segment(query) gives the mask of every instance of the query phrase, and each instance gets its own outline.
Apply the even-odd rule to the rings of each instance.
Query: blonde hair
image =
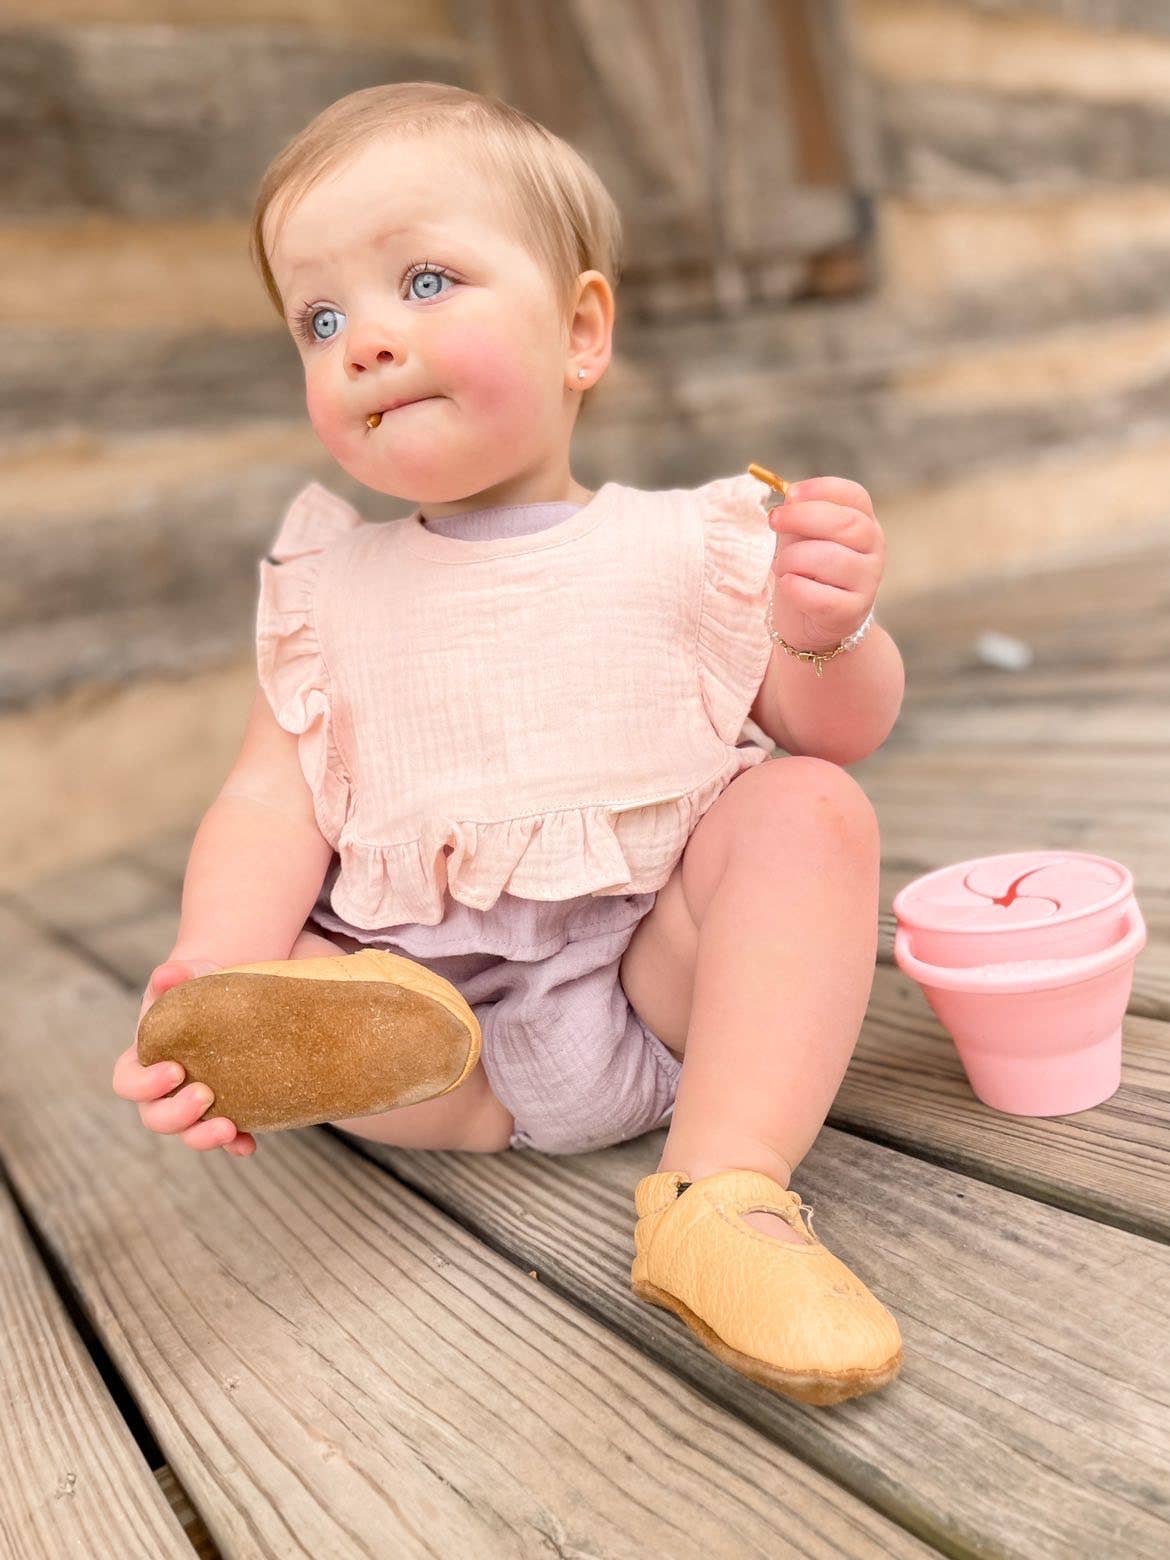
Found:
[[[279,196],[288,208],[331,171],[374,139],[432,133],[453,134],[460,139],[462,152],[500,200],[512,233],[543,269],[552,285],[562,320],[567,324],[580,272],[593,269],[602,273],[616,293],[622,266],[622,227],[619,209],[595,170],[577,150],[520,110],[497,98],[433,80],[389,83],[357,90],[328,105],[277,154],[261,178],[251,221],[250,253],[269,297],[283,321],[286,310],[264,248],[264,217]]]

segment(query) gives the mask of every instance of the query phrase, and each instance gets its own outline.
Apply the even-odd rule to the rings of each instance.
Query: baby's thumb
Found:
[[[182,959],[167,961],[156,969],[152,976],[152,984],[158,994],[186,980],[215,972],[223,967],[217,963],[204,959]]]
[[[216,972],[223,967],[212,961],[201,959],[167,960],[152,971],[140,1008],[139,1023],[158,998],[174,987],[192,978]]]

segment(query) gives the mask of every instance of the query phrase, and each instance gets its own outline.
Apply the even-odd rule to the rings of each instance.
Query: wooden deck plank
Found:
[[[1170,1023],[1128,1015],[1123,1023],[1122,1084],[1111,1099],[1089,1110],[1052,1118],[1012,1116],[983,1105],[970,1089],[956,1049],[914,981],[895,968],[881,964],[877,971],[859,1042],[828,1118],[830,1124],[1041,1200],[1159,1240],[1170,1241]]]
[[[1143,675],[1140,686],[1118,672],[1078,674],[1074,679],[1066,668],[1021,686],[1019,673],[998,674],[1002,681],[981,683],[969,673],[964,673],[958,698],[954,684],[923,689],[920,676],[909,668],[906,697],[890,742],[896,752],[934,753],[955,747],[995,752],[1018,749],[1105,749],[1120,763],[1141,764],[1149,753],[1164,754],[1170,697],[1170,672],[1159,666]]]
[[[61,934],[81,937],[86,933],[160,909],[174,912],[177,921],[182,882],[183,864],[174,880],[155,871],[130,856],[120,853],[44,876],[19,889],[20,901],[40,919],[56,927]],[[186,842],[187,852],[194,834],[194,825]]]
[[[179,924],[179,905],[161,907],[136,917],[131,916],[86,930],[77,937],[77,944],[97,962],[142,993],[153,968],[163,960],[174,946]]]
[[[1170,1023],[1150,1020],[1137,988],[1124,1026],[1122,1085],[1115,1097],[1092,1111],[1062,1118],[1012,1118],[985,1107],[972,1095],[952,1040],[935,1017],[919,987],[892,963],[892,911],[883,916],[884,951],[877,968],[859,1043],[828,1122],[1086,1214],[1156,1238],[1170,1239],[1170,1201],[1158,1179],[1170,1177]],[[166,950],[177,911],[166,910],[84,931],[78,938],[140,993],[150,968]]]
[[[5,1181],[0,1177],[0,1337],[4,1339],[0,1400],[0,1551],[18,1560],[59,1560],[65,1555],[141,1557],[145,1560],[194,1560],[195,1552],[76,1331],[24,1225]]]
[[[1073,1531],[1124,1532],[1130,1553],[1139,1555],[1161,1542],[1156,1514],[1115,1508],[1092,1481],[1081,1489],[1082,1511],[1064,1485],[1083,1479],[1084,1442],[1067,1428],[1076,1423],[1076,1405],[1095,1393],[1112,1407],[1098,1414],[1097,1428],[1124,1459],[1143,1461],[1142,1438],[1170,1454],[1170,1382],[1156,1386],[1152,1424],[1137,1423],[1134,1406],[1158,1375],[1161,1349],[1138,1302],[1144,1286],[1167,1282],[1165,1249],[828,1128],[802,1166],[798,1184],[808,1202],[825,1190],[817,1231],[895,1310],[906,1334],[908,1362],[902,1378],[886,1392],[830,1412],[825,1435],[814,1435],[820,1418],[742,1380],[698,1348],[678,1325],[638,1302],[628,1290],[632,1186],[656,1161],[662,1133],[577,1160],[533,1156],[411,1155],[336,1133],[278,1134],[261,1145],[282,1155],[293,1138],[328,1139],[395,1173],[542,1284],[582,1304],[616,1332],[656,1357],[896,1521],[952,1553],[984,1553],[993,1539],[1003,1554],[1061,1554]],[[1038,1319],[1065,1256],[1079,1285],[1047,1339]],[[1131,1375],[1117,1374],[1092,1331],[1098,1317],[1127,1332]],[[1035,1443],[1037,1406],[1028,1382],[1065,1382],[1056,1394],[1055,1424]],[[988,1475],[955,1487],[953,1450],[960,1445]],[[1095,1480],[1115,1490],[1121,1466],[1098,1459]],[[996,1492],[1010,1482],[1020,1491],[1009,1523]],[[204,1156],[190,1156],[229,1188],[237,1184]],[[1132,1248],[1097,1247],[1095,1233],[1137,1242]],[[1126,1272],[1125,1294],[1105,1294],[1111,1274]],[[1047,1267],[1029,1277],[1034,1247],[1049,1254]],[[1028,1470],[1041,1451],[1048,1473],[1038,1483]],[[183,1196],[182,1168],[177,1166],[171,1198]],[[986,1356],[993,1361],[994,1390],[986,1387]],[[1070,1381],[1064,1355],[1080,1362]],[[1006,1351],[999,1339],[1023,1338]],[[240,1166],[219,1155],[227,1172]]]
[[[177,828],[158,835],[153,835],[137,842],[132,850],[124,854],[180,889],[194,834],[200,819],[194,818],[189,827]]]
[[[897,1109],[888,1108],[883,1099],[883,1118],[874,1123],[872,1110],[858,1125],[868,1136],[883,1136],[900,1122],[905,1147],[929,1158],[954,1156],[950,1171],[959,1188],[947,1200],[961,1211],[958,1225],[947,1237],[959,1248],[970,1250],[970,1235],[962,1226],[966,1218],[966,1181],[955,1173],[960,1167],[986,1180],[1000,1177],[1026,1191],[1029,1174],[1048,1157],[1065,1165],[1060,1190],[1071,1206],[1089,1207],[1095,1182],[1094,1157],[1101,1139],[1100,1129],[1085,1137],[1078,1154],[1073,1153],[1071,1144],[1061,1139],[1062,1154],[1053,1153],[1054,1133],[1069,1134],[1070,1123],[1039,1122],[1027,1120],[1022,1138],[1018,1136],[1020,1123],[987,1110],[970,1096],[952,1045],[942,1037],[924,1000],[898,971],[878,970],[878,980],[888,977],[903,982],[902,993],[892,992],[891,999],[903,1012],[889,1018],[889,1025],[897,1030],[900,1023],[911,1036],[924,1033],[938,1053],[925,1071],[925,1084],[919,1092],[937,1100],[951,1100],[950,1116],[945,1109],[935,1109],[934,1118],[906,1088],[914,1079],[914,1058],[908,1058],[897,1083]],[[605,1212],[596,1212],[590,1226],[591,1240],[584,1239],[587,1226],[577,1220],[575,1241],[583,1264],[591,1264],[594,1285],[603,1283],[608,1295],[601,1307],[592,1307],[620,1332],[624,1331],[637,1342],[643,1342],[643,1333],[630,1318],[630,1305],[633,1317],[646,1324],[648,1319],[639,1315],[647,1310],[627,1292],[629,1257],[626,1253],[613,1260],[613,1248],[629,1241],[630,1216],[627,1204],[636,1173],[633,1169],[624,1185],[624,1196],[615,1201],[612,1189],[598,1190],[607,1184],[608,1163],[628,1161],[630,1152],[641,1153],[662,1134],[653,1134],[649,1138],[594,1156],[583,1156],[582,1167],[577,1171],[576,1161],[541,1161],[540,1156],[501,1156],[506,1161],[519,1162],[521,1181],[516,1185],[515,1174],[505,1189],[497,1189],[492,1201],[496,1212],[481,1226],[478,1214],[471,1228],[482,1233],[491,1245],[498,1245],[520,1264],[537,1268],[543,1282],[551,1282],[566,1295],[590,1299],[589,1287],[582,1288],[590,1275],[584,1271],[549,1271],[548,1265],[556,1250],[543,1245],[535,1254],[527,1243],[517,1243],[498,1226],[499,1209],[522,1209],[532,1203],[532,1178],[553,1173],[558,1164],[573,1165],[571,1172],[577,1191],[574,1206],[549,1228],[549,1241],[558,1233],[567,1245],[572,1245],[565,1233],[566,1218],[575,1218],[581,1203]],[[914,1491],[899,1487],[885,1511],[893,1518],[945,1548],[958,1544],[960,1551],[970,1545],[970,1552],[980,1552],[976,1546],[988,1536],[980,1530],[986,1512],[953,1513],[953,1470],[947,1471],[947,1460],[943,1454],[932,1473],[934,1482],[922,1479],[922,1457],[918,1443],[907,1448],[900,1437],[907,1420],[919,1424],[930,1423],[930,1408],[925,1419],[917,1398],[892,1428],[884,1420],[874,1426],[874,1437],[903,1448],[906,1468],[913,1468]],[[419,1178],[418,1165],[430,1162],[433,1173],[439,1162],[469,1160],[471,1182],[495,1184],[497,1159],[483,1156],[412,1156],[338,1134],[339,1139],[380,1164],[387,1164],[456,1217],[465,1220],[473,1209],[470,1184],[465,1180],[447,1202],[444,1187],[437,1187],[428,1175]],[[974,1334],[964,1338],[962,1321],[949,1321],[939,1328],[938,1318],[930,1317],[915,1326],[927,1329],[925,1335],[935,1348],[931,1367],[939,1377],[925,1383],[923,1390],[929,1407],[935,1396],[946,1396],[949,1389],[943,1385],[955,1374],[978,1383],[978,1358],[983,1350],[995,1357],[994,1329],[988,1328],[992,1335]],[[819,1448],[828,1460],[817,1462],[817,1447],[794,1443],[788,1424],[777,1424],[774,1434],[780,1434],[787,1445],[794,1445],[828,1476],[847,1480],[859,1464],[867,1469],[863,1481],[855,1490],[867,1501],[880,1501],[899,1465],[899,1457],[891,1454],[891,1471],[872,1460],[872,1452],[867,1443],[859,1448],[842,1445],[836,1455]],[[882,1062],[875,1060],[863,1035],[863,1045],[859,1048],[829,1123],[850,1123],[857,1097],[870,1102],[880,1090],[875,1090],[871,1074]],[[816,1228],[890,1304],[905,1322],[898,1298],[883,1286],[883,1272],[867,1251],[867,1240],[859,1236],[851,1251],[849,1239],[830,1242],[823,1210]],[[745,1412],[735,1397],[740,1383],[715,1362],[704,1357],[704,1351],[698,1351],[689,1365],[700,1373],[690,1378],[706,1391],[726,1398],[738,1412]],[[802,1190],[807,1200],[813,1200],[813,1194],[803,1176],[816,1175],[817,1159],[823,1143],[842,1142],[839,1154],[867,1153],[875,1147],[871,1142],[853,1146],[853,1141],[830,1127],[812,1155],[802,1166]],[[972,1427],[965,1423],[960,1426],[953,1419],[941,1424],[934,1420],[933,1428],[937,1446],[972,1445]],[[971,1260],[980,1271],[1002,1271],[1002,1261],[997,1250],[987,1251],[981,1245]],[[1051,1498],[1064,1508],[1064,1492],[1057,1499],[1052,1487],[1032,1491],[1037,1510],[1032,1514],[1038,1530],[1045,1507]],[[979,1142],[971,1143],[970,1119],[981,1112],[992,1126],[981,1149]],[[1000,1453],[1000,1465],[995,1466],[994,1480],[1020,1480],[1020,1470],[1012,1463],[1011,1456]],[[872,1218],[883,1200],[880,1190],[860,1197],[860,1220]],[[914,1277],[920,1257],[903,1254],[899,1262],[905,1270],[909,1292],[917,1292],[919,1285]],[[867,1034],[881,1021],[883,992],[875,980],[875,1002],[870,1003]],[[1044,1356],[1026,1361],[1025,1373],[1036,1379],[1044,1379],[1051,1365]],[[839,1167],[834,1158],[825,1174],[833,1187],[830,1200],[838,1204]],[[1145,1181],[1153,1209],[1147,1206],[1147,1215],[1156,1215],[1159,1192],[1158,1183],[1148,1176]],[[1091,1295],[1076,1300],[1075,1315],[1091,1315],[1098,1303]],[[1019,1331],[1020,1317],[992,1318],[1006,1332]],[[958,1293],[975,1294],[965,1273],[954,1280],[952,1286]],[[891,1393],[884,1393],[869,1401],[871,1413],[880,1417],[885,1411],[881,1405]],[[922,1351],[922,1340],[908,1327],[908,1355],[912,1348],[917,1357]],[[882,1243],[887,1259],[900,1259],[889,1235]],[[1120,1423],[1111,1439],[1122,1446],[1126,1443],[1125,1427]],[[778,1400],[769,1404],[769,1410],[785,1415],[790,1406]],[[919,1009],[919,1020],[911,1026],[904,1010],[915,1006]],[[1018,1210],[1029,1206],[1023,1200],[1013,1200],[1014,1221],[1024,1217]],[[906,1161],[910,1168],[902,1174],[917,1177],[923,1170],[912,1161]],[[1161,1144],[1155,1135],[1150,1146],[1151,1154],[1161,1154]],[[1005,1124],[1015,1153],[1005,1153]],[[1106,1205],[1098,1210],[1098,1217],[1111,1218],[1111,1209]],[[145,940],[139,933],[130,942],[142,949]],[[1060,1332],[1050,1342],[1054,1349],[1062,1349]],[[1048,1448],[1044,1455],[1051,1464],[1060,1460]],[[1077,1229],[1095,1228],[1082,1220],[1074,1220]],[[905,1381],[900,1381],[890,1392],[904,1393]],[[608,1260],[608,1273],[602,1278],[598,1268]],[[791,1409],[801,1423],[806,1420],[802,1410]],[[1107,1393],[1120,1393],[1120,1388],[1115,1384],[1104,1389]],[[957,1413],[974,1412],[962,1401]],[[146,925],[157,911],[149,911],[142,919]],[[614,1320],[626,1308],[626,1321]],[[757,1421],[769,1430],[772,1421]],[[93,938],[94,929],[83,934],[86,939]],[[596,1229],[598,1219],[609,1228]],[[1044,1554],[1044,1549],[1032,1548],[1033,1554]],[[751,1396],[758,1390],[746,1384]],[[983,1456],[976,1433],[975,1446]],[[982,1487],[988,1491],[995,1487],[993,1483]],[[930,1499],[939,1503],[931,1510]],[[1026,1434],[1022,1433],[1022,1445],[1026,1445]],[[414,1166],[404,1173],[404,1164]],[[108,950],[108,940],[100,943]],[[964,1197],[959,1197],[958,1190],[964,1190]],[[1079,1254],[1070,1248],[1073,1258]],[[990,1493],[986,1500],[994,1504]]]
[[[898,623],[898,632],[912,647],[925,640],[938,652],[928,664],[934,664],[969,645],[974,635],[988,629],[1023,637],[1036,646],[1078,644],[1105,660],[1134,649],[1167,627],[1166,609],[1170,602],[1170,526],[1162,526],[1135,546],[1107,547],[1104,542],[1043,566],[991,572],[982,579],[968,579],[949,586],[940,585],[897,600],[886,611],[886,617]],[[1070,622],[1076,625],[1076,636],[1070,635]]]
[[[1170,1239],[1170,1022],[1150,1018],[1137,985],[1124,1026],[1122,1084],[1115,1097],[1092,1110],[1061,1118],[1013,1118],[983,1105],[970,1090],[953,1042],[934,1015],[918,985],[893,964],[889,885],[882,893],[884,943],[858,1045],[828,1119],[830,1124],[1089,1216],[1150,1237]],[[177,907],[81,930],[77,940],[140,994],[149,971],[170,945]],[[899,871],[901,882],[918,873]]]
[[[989,814],[1008,805],[1022,809],[1025,817],[1003,819],[1004,833],[1016,834],[1053,813],[1074,818],[1078,829],[1096,828],[1103,833],[1116,826],[1146,825],[1146,840],[1162,859],[1170,855],[1170,839],[1158,832],[1156,807],[1170,794],[1170,748],[1151,753],[1138,765],[1119,764],[1113,754],[1075,748],[1048,748],[1044,753],[1016,749],[990,750],[979,744],[969,747],[957,746],[909,756],[881,750],[850,769],[860,781],[871,782],[885,801],[921,811],[928,807],[945,820],[970,808]],[[895,835],[892,843],[897,846],[905,836]]]
[[[1026,1560],[1083,1555],[1162,1556],[1170,1539],[1170,1368],[1164,1343],[1170,1252],[1163,1246],[827,1127],[799,1168],[794,1184],[815,1211],[817,1234],[891,1307],[904,1333],[906,1362],[898,1379],[884,1391],[819,1414],[786,1402],[719,1365],[674,1318],[643,1305],[629,1290],[632,1187],[656,1165],[665,1134],[660,1131],[591,1155],[549,1157],[514,1151],[477,1162],[355,1141],[355,1146],[558,1290],[570,1294],[656,1358],[944,1551]]]
[[[113,1060],[132,1031],[138,1000],[69,948],[38,932],[25,908],[0,905],[0,935],[6,948],[0,1141],[15,1186],[224,1556],[354,1554],[511,1556],[519,1552],[709,1555],[925,1556],[929,1547],[728,1410],[710,1401],[581,1307],[478,1239],[326,1130],[267,1135],[253,1160],[196,1154],[147,1131],[109,1088]],[[457,1155],[473,1180],[485,1156]]]
[[[1170,1237],[1170,848],[1165,798],[1170,792],[1170,534],[1156,546],[898,603],[891,628],[907,662],[907,693],[898,723],[884,747],[851,769],[877,810],[882,837],[878,964],[862,1036],[829,1121],[1015,1190],[1161,1240]],[[1002,851],[1063,848],[1104,853],[1131,868],[1149,942],[1137,959],[1123,1035],[1123,1084],[1111,1101],[1064,1118],[1013,1118],[982,1106],[969,1089],[952,1041],[932,1013],[919,987],[893,963],[893,897],[910,880],[945,864]],[[1008,672],[978,664],[971,653],[976,633],[988,627],[1026,639],[1037,658],[1030,668]]]
[[[1122,1085],[1115,1097],[1093,1110],[1062,1118],[1013,1118],[985,1107],[971,1092],[953,1043],[934,1015],[917,984],[893,965],[889,947],[878,965],[859,1042],[830,1115],[829,1123],[990,1181],[1154,1238],[1170,1239],[1170,1045],[1170,1024],[1143,1017],[1133,1004],[1124,1026]],[[169,946],[177,907],[81,930],[77,940],[140,994],[148,973]],[[886,941],[892,946],[892,913],[886,913]]]

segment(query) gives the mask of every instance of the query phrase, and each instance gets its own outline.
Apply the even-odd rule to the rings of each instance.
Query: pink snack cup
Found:
[[[1148,939],[1128,868],[1106,857],[1076,851],[1048,850],[975,858],[936,870],[907,884],[894,898],[896,965],[920,984],[929,1005],[953,1038],[973,1093],[985,1104],[1013,1115],[1048,1116],[1076,1113],[1108,1100],[1120,1084],[1123,1020],[1132,986],[1135,960]]]

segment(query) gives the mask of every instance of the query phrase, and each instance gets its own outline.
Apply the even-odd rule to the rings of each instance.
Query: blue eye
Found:
[[[320,316],[337,320],[339,312],[329,307],[314,308],[310,306],[299,312],[295,321],[296,333],[303,339],[309,341],[321,341],[330,339],[341,328],[336,324],[323,336],[316,335],[313,328],[314,322]]]
[[[342,311],[326,306],[305,305],[296,314],[293,321],[293,329],[298,338],[310,344],[320,344],[336,337],[341,327],[337,322],[345,318]],[[425,302],[442,295],[441,281],[446,280],[455,283],[457,278],[445,268],[424,261],[409,268],[401,284],[407,287],[413,300]],[[332,322],[332,328],[327,327],[324,335],[318,334],[314,322],[321,316]],[[415,292],[413,284],[418,278],[425,278],[427,290]]]
[[[433,266],[425,263],[414,269],[408,274],[407,281],[408,287],[413,288],[413,283],[420,278],[434,279],[440,282],[444,279],[454,281],[451,273],[442,268]],[[439,296],[441,289],[420,293],[412,294],[421,300]]]

